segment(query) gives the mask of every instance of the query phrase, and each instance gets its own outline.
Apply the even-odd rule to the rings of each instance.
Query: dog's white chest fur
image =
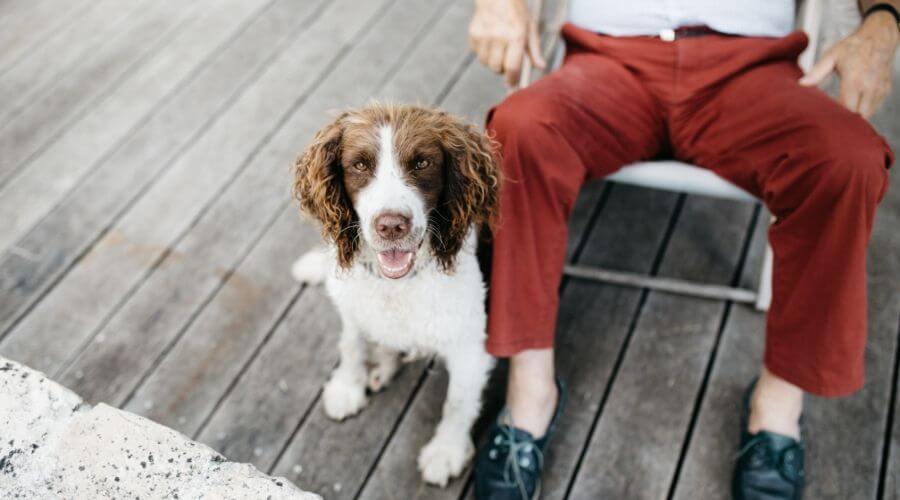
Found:
[[[399,351],[433,352],[443,355],[460,344],[479,344],[484,341],[486,317],[484,307],[485,291],[475,255],[464,251],[459,254],[455,271],[449,275],[441,271],[432,259],[402,279],[392,280],[379,276],[376,267],[361,259],[349,270],[332,272],[325,282],[328,292],[344,319],[355,322],[367,339]]]

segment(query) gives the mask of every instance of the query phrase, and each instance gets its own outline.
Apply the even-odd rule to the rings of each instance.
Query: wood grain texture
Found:
[[[96,152],[98,165],[48,214],[9,250],[0,256],[0,332],[5,333],[20,317],[99,237],[179,156],[232,104],[236,96],[259,77],[261,71],[285,48],[285,44],[300,34],[317,16],[319,3],[310,4],[310,10],[298,16],[293,0],[280,0],[253,21],[235,40],[225,47],[173,96],[164,102],[123,141],[107,153]],[[62,148],[59,154],[80,155],[86,161],[86,154]]]
[[[269,0],[219,2],[216,8],[207,9],[178,32],[169,43],[146,61],[123,81],[113,92],[69,126],[63,134],[31,161],[28,166],[0,190],[0,249],[7,247],[43,216],[87,173],[141,122],[173,93],[185,84],[221,46],[246,22],[248,17],[253,17]],[[46,179],[55,179],[51,184]]]
[[[696,429],[688,447],[675,491],[675,498],[687,500],[698,498],[727,498],[730,494],[730,480],[734,463],[733,459],[740,434],[739,422],[743,394],[748,384],[758,373],[762,359],[765,325],[765,315],[748,306],[732,304],[722,335],[718,354],[709,378],[705,397],[697,417]],[[756,288],[760,277],[758,271],[762,263],[768,225],[768,213],[761,213],[755,228],[741,279],[741,285]]]
[[[87,10],[78,22],[65,25],[59,32],[36,47],[27,56],[20,59],[0,75],[0,92],[7,97],[0,105],[0,124],[5,124],[16,115],[33,99],[42,92],[53,86],[55,79],[78,63],[80,58],[90,58],[93,51],[106,39],[114,38],[128,29],[130,17],[135,16],[148,5],[141,0],[130,2],[116,2],[109,0],[99,0],[93,8]],[[47,8],[59,8],[62,3],[45,2]],[[22,26],[8,33],[16,33]],[[79,43],[72,42],[79,39]]]
[[[224,270],[234,263],[214,264],[206,261],[200,269],[181,269],[180,278],[163,282],[151,280],[144,287],[164,283],[166,294],[180,294],[194,287],[189,282],[205,278],[212,282],[224,274],[228,276],[205,305],[193,299],[181,310],[153,312],[159,315],[180,313],[181,328],[161,329],[159,337],[169,341],[169,346],[160,353],[162,342],[144,347],[164,358],[155,365],[137,364],[134,369],[127,370],[133,380],[110,400],[130,411],[140,414],[189,435],[194,435],[277,323],[296,296],[300,288],[288,271],[299,253],[307,250],[320,241],[319,233],[310,225],[300,223],[295,210],[283,209],[272,226],[262,228],[279,236],[264,240],[254,247],[233,272]],[[231,203],[225,210],[242,211],[246,208]],[[195,248],[193,253],[206,256],[207,252]],[[137,378],[150,370],[145,381]],[[128,392],[140,383],[133,396]],[[152,328],[141,335],[155,334]],[[179,332],[175,338],[168,331]],[[173,269],[182,266],[173,262]]]
[[[336,345],[340,327],[339,319],[323,289],[316,287],[303,291],[248,367],[234,381],[234,387],[227,394],[197,435],[198,440],[239,461],[251,462],[262,470],[270,470],[298,426],[307,416],[319,395],[322,385],[338,359]],[[300,475],[304,466],[307,471],[319,469],[317,464],[303,457],[300,471],[291,475],[296,484],[305,484],[305,479]]]
[[[606,402],[571,490],[571,498],[660,498],[667,494],[676,469],[683,440],[692,416],[693,405],[704,376],[726,307],[719,302],[653,292],[648,295]],[[688,197],[659,270],[661,275],[724,284],[731,282],[738,264],[752,210],[751,205],[697,197]]]
[[[116,313],[100,333],[105,337],[102,343],[91,342],[67,368],[61,378],[86,399],[109,400],[118,404],[142,377],[195,311],[220,284],[223,272],[228,273],[243,257],[288,198],[287,172],[296,152],[282,123],[312,87],[331,84],[337,73],[332,69],[342,56],[321,50],[358,36],[368,26],[382,3],[373,3],[366,9],[356,9],[353,16],[341,15],[337,25],[326,31],[317,23],[276,59],[259,81],[240,97],[232,109],[143,197],[115,228],[144,244],[157,241],[172,249],[159,264],[131,266],[124,260],[136,287],[133,297]],[[305,73],[322,74],[324,79],[297,85]],[[146,282],[141,283],[143,274],[152,271]],[[121,272],[117,282],[126,281]],[[336,13],[343,5],[334,5]],[[259,126],[269,120],[268,127]]]
[[[293,104],[302,99],[320,82],[311,77],[329,69],[335,57],[326,48],[344,44],[353,38],[377,5],[358,11],[360,18],[355,21],[337,10],[330,23],[314,25],[302,33],[269,64],[264,73],[240,94],[226,112],[195,142],[179,156],[129,210],[89,251],[68,274],[10,334],[0,348],[14,358],[56,371],[75,355],[91,336],[133,291],[170,247],[182,237],[209,204],[270,138],[271,133],[279,126],[279,117],[289,113]],[[57,338],[52,351],[40,348],[48,337]],[[63,318],[64,311],[78,311],[78,317]],[[90,295],[83,294],[82,290],[93,290]]]
[[[0,46],[5,48],[0,54],[0,75],[21,59],[35,52],[41,44],[65,30],[67,25],[79,21],[97,3],[79,0],[63,2],[52,0],[34,0],[32,1],[8,1],[0,3]]]
[[[22,164],[54,138],[73,120],[102,99],[149,56],[161,48],[206,4],[207,0],[186,4],[170,0],[149,3],[117,24],[117,32],[84,56],[68,71],[44,85],[35,87],[34,95],[10,112],[0,117],[0,182],[5,183],[20,170]],[[26,88],[32,89],[26,80]],[[6,72],[7,77],[15,72]]]

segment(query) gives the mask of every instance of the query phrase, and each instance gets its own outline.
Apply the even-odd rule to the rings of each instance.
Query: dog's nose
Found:
[[[403,238],[409,234],[410,226],[410,219],[400,214],[392,213],[387,213],[377,217],[375,221],[375,228],[378,235],[387,240],[395,240]]]

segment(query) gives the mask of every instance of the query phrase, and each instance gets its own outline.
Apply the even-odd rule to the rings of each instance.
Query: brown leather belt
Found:
[[[698,26],[685,26],[674,29],[665,29],[660,31],[659,35],[654,36],[664,41],[673,41],[683,38],[696,37],[710,35],[726,35],[705,25],[700,25]]]

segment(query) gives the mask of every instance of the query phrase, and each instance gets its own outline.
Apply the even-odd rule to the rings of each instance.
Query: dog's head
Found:
[[[419,248],[425,244],[444,270],[450,272],[471,226],[489,224],[497,213],[500,172],[491,141],[476,129],[441,111],[413,106],[372,105],[344,113],[317,133],[312,143],[297,161],[295,168],[294,195],[300,200],[301,208],[322,222],[324,236],[336,245],[339,265],[348,268],[364,243],[374,251],[382,274],[390,278],[401,278],[411,270]]]

